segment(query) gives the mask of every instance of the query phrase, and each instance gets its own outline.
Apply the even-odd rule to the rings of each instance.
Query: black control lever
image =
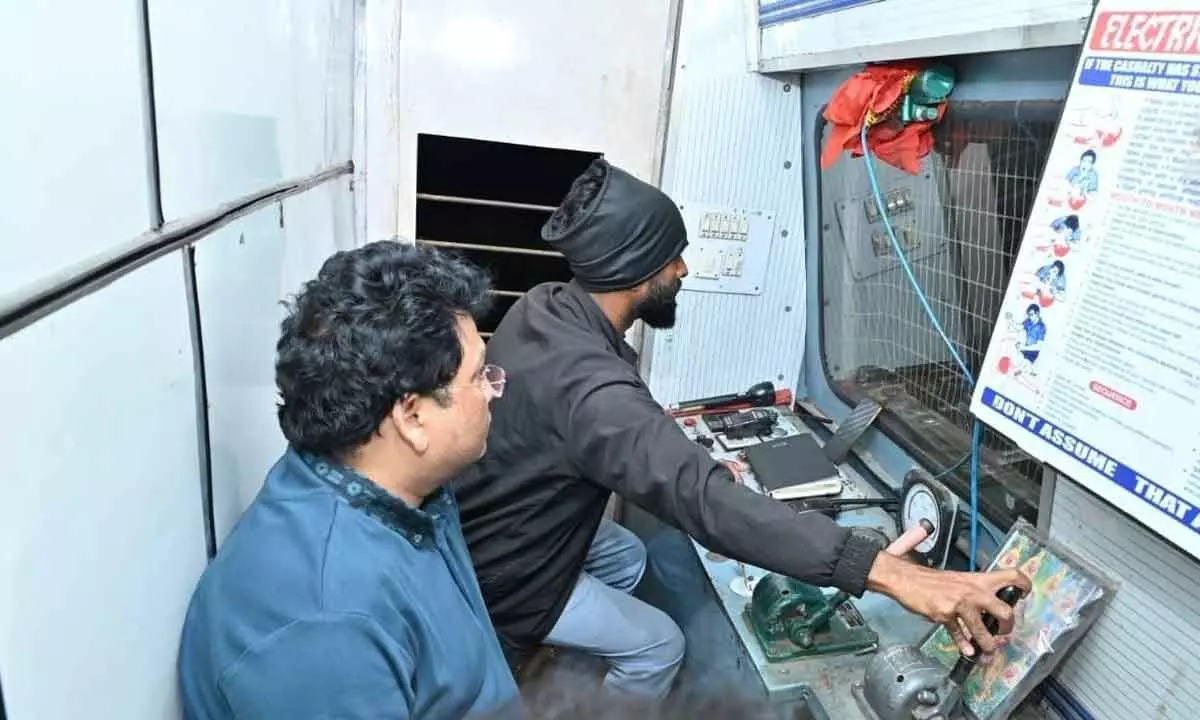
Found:
[[[950,682],[962,687],[970,673],[980,661],[982,651],[977,641],[973,637],[971,641],[974,651],[972,656],[960,655],[948,678]],[[1022,591],[1014,586],[1009,586],[1000,590],[996,596],[1010,606],[1015,606],[1022,596]],[[988,632],[994,635],[999,629],[999,620],[987,613],[983,613],[983,623]]]
[[[900,500],[896,498],[807,498],[803,499],[786,501],[789,505],[799,512],[815,511],[834,517],[843,512],[874,507],[880,508],[887,512],[894,512],[900,509]]]

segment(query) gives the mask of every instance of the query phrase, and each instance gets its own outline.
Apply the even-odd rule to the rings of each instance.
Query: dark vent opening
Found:
[[[540,229],[567,192],[572,182],[600,153],[522,145],[465,138],[421,134],[418,138],[416,226],[417,242],[462,255],[491,272],[495,296],[493,310],[478,327],[488,337],[510,307],[528,290],[542,282],[571,280],[567,262],[540,239]]]

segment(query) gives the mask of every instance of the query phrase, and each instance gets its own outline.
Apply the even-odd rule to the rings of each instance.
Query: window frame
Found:
[[[952,102],[941,123],[952,121],[1050,121],[1057,128],[1065,98],[1057,100],[1014,101],[976,101]],[[1044,472],[1040,470],[1032,480],[1035,502],[1027,502],[1013,492],[996,476],[990,475],[992,481],[979,483],[979,511],[984,518],[1000,528],[1009,528],[1019,517],[1037,523]],[[961,456],[947,458],[939,455],[930,443],[922,442],[921,433],[885,406],[874,425],[917,465],[937,473],[959,461]],[[827,355],[825,261],[826,233],[818,232],[808,241],[816,243],[816,291],[820,305],[817,312],[817,365],[828,390],[840,401],[851,408],[857,401],[845,393],[831,373]],[[830,220],[825,216],[823,173],[820,167],[820,151],[810,155],[815,171],[815,202],[818,228],[824,228]],[[969,497],[970,487],[969,472],[950,472],[939,478],[953,492],[961,498]],[[827,123],[824,115],[827,105],[822,105],[813,124],[811,140],[814,148],[823,148]],[[1045,163],[1043,159],[1043,169],[1039,173],[1039,187]],[[971,451],[969,443],[963,452]]]

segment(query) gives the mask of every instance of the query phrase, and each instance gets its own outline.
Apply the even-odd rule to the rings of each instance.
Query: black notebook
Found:
[[[765,494],[780,500],[790,500],[839,494],[842,489],[842,480],[837,468],[811,434],[806,433],[763,442],[745,450],[746,460]]]

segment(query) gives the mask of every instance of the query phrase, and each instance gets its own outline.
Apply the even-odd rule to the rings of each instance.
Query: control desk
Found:
[[[929,622],[910,613],[889,597],[870,592],[850,602],[878,638],[877,645],[847,651],[770,661],[747,616],[752,590],[769,572],[717,555],[692,539],[691,543],[724,616],[737,639],[742,657],[748,659],[770,702],[791,703],[806,699],[814,718],[828,717],[834,720],[856,720],[862,717],[851,691],[852,684],[862,681],[867,664],[876,648],[917,643],[932,628]],[[843,525],[869,528],[880,531],[892,540],[899,534],[895,518],[881,507],[843,511],[837,521]],[[841,498],[881,498],[874,486],[846,463],[837,467],[843,484]],[[779,418],[772,439],[812,432],[791,411],[776,407]],[[679,426],[694,441],[698,435],[713,437],[704,421],[697,415],[677,419]],[[739,450],[726,450],[720,442],[713,442],[710,452],[717,460],[737,460]],[[762,491],[751,470],[742,471],[743,482],[753,490]],[[833,596],[836,590],[825,588],[826,597]]]

